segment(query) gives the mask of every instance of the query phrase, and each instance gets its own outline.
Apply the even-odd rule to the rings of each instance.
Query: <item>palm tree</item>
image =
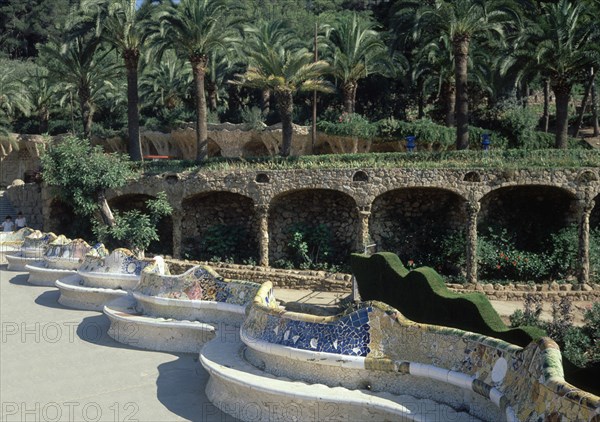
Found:
[[[356,94],[359,80],[371,74],[385,74],[391,67],[391,57],[379,33],[375,30],[376,24],[371,19],[361,18],[355,13],[340,16],[333,24],[328,35],[329,45],[331,52],[331,72],[340,85],[343,97],[344,111],[348,113],[355,113]]]
[[[202,162],[208,155],[207,130],[207,106],[205,94],[205,77],[209,64],[209,59],[211,52],[217,49],[227,50],[232,47],[236,40],[233,23],[226,15],[226,11],[231,12],[231,8],[227,8],[226,0],[182,0],[176,5],[170,5],[156,15],[161,24],[161,32],[152,38],[152,44],[158,51],[158,57],[166,49],[173,49],[180,55],[186,57],[191,62],[195,89],[196,111],[197,161]]]
[[[468,102],[468,70],[470,47],[473,40],[477,38],[488,38],[493,34],[501,38],[505,32],[502,23],[509,18],[509,9],[504,9],[495,1],[473,0],[434,0],[423,5],[419,2],[412,1],[400,2],[396,13],[402,15],[412,15],[415,25],[412,29],[414,36],[438,37],[442,34],[446,34],[451,41],[454,61],[454,67],[456,90],[456,118],[457,134],[456,149],[465,149],[469,147],[468,128],[469,113]],[[402,23],[407,19],[401,19]]]
[[[193,77],[191,67],[188,61],[178,58],[174,52],[170,50],[165,52],[160,62],[152,61],[145,66],[140,79],[140,92],[146,105],[150,105],[160,112],[161,109],[173,109],[180,105],[185,98],[192,98],[188,94],[192,86]]]
[[[37,115],[39,122],[39,133],[44,133],[48,132],[48,127],[51,108],[54,104],[58,103],[57,92],[58,84],[53,84],[48,75],[48,70],[44,67],[36,65],[34,68],[29,70],[23,81],[24,88],[26,89],[31,107],[32,114]]]
[[[117,50],[123,59],[126,71],[127,83],[128,147],[130,158],[135,161],[142,160],[141,144],[139,130],[138,67],[142,48],[148,33],[146,23],[153,8],[150,4],[144,4],[141,8],[136,8],[136,0],[83,0],[81,4],[81,10],[92,10],[91,14],[85,15],[79,25],[85,29],[90,29],[89,24],[95,25],[101,40]]]
[[[332,86],[321,77],[330,69],[326,61],[314,61],[313,53],[304,48],[288,48],[277,41],[270,45],[262,44],[249,44],[249,46],[260,46],[260,49],[248,51],[248,55],[250,64],[246,72],[241,75],[236,75],[236,80],[231,82],[263,90],[267,89],[273,92],[282,123],[282,141],[280,153],[282,157],[290,156],[293,132],[292,122],[293,106],[293,97],[296,92],[303,91],[333,92]]]
[[[110,50],[100,48],[100,41],[97,37],[90,35],[81,35],[62,43],[54,41],[49,42],[41,47],[40,52],[43,62],[47,65],[50,75],[56,80],[65,84],[66,91],[74,90],[78,97],[84,137],[89,138],[91,133],[91,127],[96,106],[96,100],[106,87],[105,81],[113,79],[118,74],[118,66],[111,54]]]
[[[7,134],[10,125],[10,121],[15,112],[19,111],[25,114],[29,114],[30,104],[26,89],[23,84],[19,81],[19,77],[16,73],[16,69],[12,66],[6,66],[0,66],[3,70],[0,73],[0,134]]]
[[[568,106],[570,99],[572,87],[576,81],[581,80],[586,70],[593,65],[594,50],[598,51],[598,44],[593,39],[599,35],[592,16],[588,11],[584,4],[574,3],[567,0],[561,0],[557,3],[543,3],[542,8],[542,14],[524,30],[522,37],[521,44],[525,46],[522,51],[540,70],[543,77],[548,79],[556,100],[556,127],[555,148],[568,148]]]
[[[243,57],[246,51],[260,51],[276,44],[289,49],[299,48],[303,47],[303,43],[295,33],[291,30],[286,21],[273,19],[275,20],[263,20],[254,25],[250,24],[244,26],[244,47],[238,55]],[[270,110],[271,89],[267,88],[263,88],[261,94],[261,111],[263,116],[266,117]]]

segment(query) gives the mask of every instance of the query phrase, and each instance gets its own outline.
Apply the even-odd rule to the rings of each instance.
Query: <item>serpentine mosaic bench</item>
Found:
[[[71,240],[60,234],[56,240],[48,244],[48,247],[43,256],[43,261],[37,265],[26,265],[25,270],[29,272],[29,277],[27,281],[31,284],[41,286],[55,286],[55,281],[64,277],[75,274],[87,254],[100,255],[106,252],[103,247],[97,249],[93,248],[82,239],[77,239]]]
[[[105,304],[130,292],[139,282],[142,270],[151,267],[151,271],[161,274],[168,274],[169,270],[162,257],[158,256],[150,259],[139,259],[128,249],[120,248],[104,256],[87,255],[75,274],[56,280],[55,284],[60,293],[59,303],[72,308],[88,310],[94,310],[102,312]]]
[[[11,255],[6,255],[6,259],[8,264],[7,269],[14,271],[25,271],[25,266],[32,264],[34,265],[39,264],[43,261],[43,256],[46,251],[48,244],[56,240],[57,236],[53,233],[44,233],[38,230],[36,230],[26,236],[21,247],[19,252]]]
[[[142,273],[141,279],[130,297],[120,299],[106,305],[104,311],[111,321],[109,334],[118,341],[146,349],[176,352],[199,352],[203,344],[213,338],[217,329],[238,336],[239,327],[245,316],[245,309],[252,301],[260,285],[246,281],[228,280],[221,277],[209,267],[197,266],[179,275],[162,275],[149,266]],[[134,339],[126,334],[136,332]]]
[[[420,399],[432,400],[440,405],[429,417],[433,420],[444,420],[444,405],[463,412],[465,417],[491,421],[596,420],[600,417],[600,399],[564,382],[560,351],[556,344],[547,337],[524,348],[493,338],[452,328],[416,323],[405,318],[400,312],[380,302],[365,302],[336,316],[322,317],[286,311],[277,307],[270,283],[265,283],[259,291],[241,328],[240,338],[245,347],[229,352],[247,360],[232,368],[221,368],[224,361],[232,358],[214,353],[215,348],[223,348],[210,342],[203,352],[202,362],[212,376],[206,394],[224,411],[234,408],[233,403],[257,403],[257,393],[251,389],[253,381],[247,381],[247,388],[232,379],[253,378],[244,368],[247,363],[271,376],[356,391],[412,396],[417,404]],[[404,417],[410,420],[421,418],[419,405],[407,406],[397,399],[386,417],[394,419],[400,405],[406,408]],[[352,413],[355,406],[339,400],[334,402],[342,416],[354,420],[365,419],[369,415]],[[293,394],[293,388],[279,393],[282,399]],[[311,401],[305,398],[307,407]],[[227,402],[229,397],[236,402]]]
[[[24,228],[14,232],[0,232],[0,265],[7,263],[5,256],[10,254],[14,254],[19,251],[26,237],[34,231],[29,228]]]

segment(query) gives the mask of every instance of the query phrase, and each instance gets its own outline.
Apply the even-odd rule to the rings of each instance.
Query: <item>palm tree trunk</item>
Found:
[[[355,101],[354,100],[356,92],[356,82],[348,81],[343,84],[342,89],[344,111],[349,114],[355,113],[354,112]]]
[[[209,109],[213,112],[217,110],[217,85],[215,81],[210,80],[207,84],[206,88],[209,101]]]
[[[91,134],[91,127],[93,119],[93,109],[92,105],[90,101],[91,95],[88,86],[83,86],[78,89],[78,93],[83,129],[83,134],[84,138],[89,139]]]
[[[592,86],[594,85],[594,80],[597,76],[594,74],[594,70],[593,66],[590,70],[590,78],[587,86],[583,95],[583,99],[581,101],[581,109],[577,117],[577,121],[575,123],[575,127],[573,127],[573,137],[576,138],[579,136],[579,131],[583,122],[583,117],[585,113],[585,108],[587,107],[588,99],[592,90]]]
[[[469,37],[465,35],[453,38],[455,64],[456,96],[456,124],[457,128],[456,141],[456,150],[466,149],[469,147],[468,126],[469,111],[468,104],[468,88],[467,84],[468,76],[468,65]]]
[[[204,83],[208,58],[207,54],[190,57],[190,61],[192,65],[195,88],[196,100],[196,130],[197,150],[196,161],[201,162],[207,157],[208,153],[207,130],[207,107],[205,95],[205,88]]]
[[[39,112],[38,114],[39,122],[39,130],[40,134],[43,134],[48,132],[49,120],[49,111],[47,107],[43,107]]]
[[[263,117],[265,117],[269,114],[270,110],[270,103],[271,91],[268,89],[263,89],[261,93],[261,112]]]
[[[139,112],[138,107],[139,103],[138,84],[138,73],[139,51],[135,50],[125,50],[123,53],[125,63],[127,78],[127,105],[128,109],[127,113],[128,117],[128,149],[131,160],[136,161],[143,161],[140,135],[139,120]]]
[[[228,91],[228,106],[230,115],[237,116],[240,109],[241,104],[240,93],[240,89],[239,85],[233,84],[229,84]]]
[[[555,95],[556,101],[556,127],[555,148],[566,149],[568,145],[568,112],[571,88],[571,85],[565,84],[558,84],[556,85],[552,85],[552,89]]]
[[[424,117],[424,113],[425,101],[423,89],[423,79],[422,77],[418,77],[417,82],[417,99],[418,113],[417,117],[418,119],[422,119]]]
[[[293,135],[292,119],[293,107],[293,97],[291,91],[284,90],[275,92],[277,104],[282,123],[282,142],[280,152],[281,157],[287,157],[290,155]]]
[[[595,82],[593,82],[592,85],[591,93],[592,113],[592,117],[593,125],[594,129],[593,136],[599,136],[600,134],[600,130],[598,118],[598,111],[597,96]]]
[[[545,133],[549,132],[548,131],[549,123],[549,99],[550,83],[548,79],[544,79],[543,94],[544,98],[543,115],[543,128]]]
[[[455,114],[456,98],[456,94],[455,85],[451,81],[443,82],[442,91],[442,95],[445,100],[445,123],[447,127],[454,127],[455,123]]]

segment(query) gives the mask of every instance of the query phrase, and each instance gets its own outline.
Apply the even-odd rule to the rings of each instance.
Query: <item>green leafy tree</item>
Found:
[[[304,48],[287,47],[286,38],[283,34],[270,45],[262,43],[248,43],[249,48],[255,47],[247,52],[250,65],[244,74],[236,76],[235,83],[253,88],[273,91],[282,123],[282,141],[280,153],[285,157],[289,156],[291,149],[293,130],[292,124],[293,104],[293,97],[296,92],[303,91],[311,91],[332,92],[332,86],[321,77],[330,69],[326,61],[314,61],[313,53]]]
[[[161,22],[160,33],[152,37],[152,44],[159,52],[168,49],[173,49],[180,55],[188,59],[192,67],[195,91],[196,109],[197,161],[202,162],[208,155],[207,126],[207,108],[205,92],[205,78],[209,63],[210,53],[217,49],[228,50],[237,40],[233,22],[226,15],[226,4],[224,0],[181,0],[179,4],[162,9],[155,17]]]
[[[37,0],[20,0],[18,1],[0,1],[0,52],[7,54],[10,58],[17,59],[34,58],[37,54],[37,45],[47,42],[51,38],[59,35],[61,26],[73,10],[76,0],[55,0],[51,1]]]
[[[38,119],[38,132],[43,134],[48,132],[48,126],[50,117],[50,113],[53,108],[58,105],[58,93],[59,85],[50,79],[48,70],[44,67],[40,66],[36,66],[29,70],[24,78],[23,83],[28,95],[31,111]]]
[[[114,212],[115,222],[114,226],[108,226],[97,221],[94,222],[93,230],[99,241],[108,245],[113,244],[127,247],[139,256],[144,256],[144,251],[150,246],[151,242],[160,240],[157,232],[156,227],[162,217],[169,216],[172,212],[172,208],[164,192],[158,192],[156,199],[145,201],[149,212],[145,213],[139,210],[132,210],[121,213],[117,211]]]
[[[61,199],[72,206],[76,213],[92,220],[95,233],[103,240],[110,239],[123,242],[139,254],[148,246],[150,242],[157,239],[156,224],[160,218],[171,213],[171,208],[164,193],[159,193],[156,200],[148,201],[148,215],[135,210],[123,213],[113,213],[104,195],[107,189],[115,189],[123,186],[136,177],[127,155],[115,153],[104,153],[100,146],[92,147],[88,141],[73,137],[68,137],[63,140],[49,144],[41,158],[44,180],[55,189]]]

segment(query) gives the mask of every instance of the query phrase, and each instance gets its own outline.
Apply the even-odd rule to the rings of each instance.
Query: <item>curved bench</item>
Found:
[[[239,327],[244,318],[247,305],[251,303],[260,285],[249,282],[223,279],[209,267],[197,266],[180,275],[162,275],[153,271],[153,266],[149,266],[142,273],[141,280],[132,293],[133,299],[129,324],[137,325],[138,339],[138,347],[157,350],[198,352],[202,344],[181,340],[185,338],[179,331],[187,331],[196,323],[212,327],[212,330],[230,330],[224,327]],[[120,319],[114,319],[114,301],[105,306],[105,312],[113,324],[122,324],[127,311],[119,310]],[[166,342],[163,336],[154,332],[160,332],[165,326],[164,321],[165,317],[171,324],[172,335]],[[239,328],[234,328],[232,333],[237,337],[239,333]],[[150,324],[154,319],[157,324]],[[211,338],[203,338],[205,342]]]
[[[43,262],[38,265],[26,265],[25,270],[29,272],[29,277],[27,281],[31,284],[41,286],[55,286],[55,281],[64,277],[75,274],[77,269],[82,263],[87,253],[96,254],[104,253],[103,247],[99,249],[93,248],[82,239],[78,239],[70,240],[61,234],[54,242],[50,243],[43,257]]]
[[[6,259],[8,264],[7,269],[13,271],[25,271],[25,267],[28,265],[40,265],[43,261],[43,256],[49,244],[57,239],[57,236],[53,233],[44,233],[38,230],[35,230],[25,238],[19,252],[12,255],[6,255]]]
[[[56,280],[55,284],[60,293],[59,303],[72,308],[87,310],[93,310],[102,312],[104,307],[108,302],[125,295],[135,287],[139,281],[141,272],[145,268],[163,274],[168,272],[168,268],[160,256],[150,259],[139,259],[130,251],[126,249],[117,249],[106,256],[87,256],[75,275]]]
[[[15,232],[0,232],[0,265],[7,263],[6,262],[6,255],[12,255],[19,251],[26,237],[34,231],[31,229],[26,227]]]
[[[395,309],[380,302],[367,302],[336,316],[324,317],[289,312],[275,307],[271,283],[265,283],[259,291],[241,328],[241,339],[246,346],[246,359],[256,367],[277,376],[332,386],[341,386],[353,390],[369,386],[372,391],[382,391],[430,399],[457,409],[463,409],[471,415],[484,420],[515,420],[532,421],[547,417],[562,417],[568,420],[589,420],[600,412],[600,399],[566,383],[563,377],[560,352],[552,340],[545,338],[524,348],[493,338],[452,328],[416,323],[407,319]]]

